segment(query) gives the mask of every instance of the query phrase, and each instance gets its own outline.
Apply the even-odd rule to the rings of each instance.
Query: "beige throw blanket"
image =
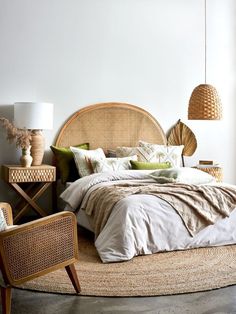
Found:
[[[118,201],[130,195],[139,194],[149,194],[160,198],[166,201],[175,209],[182,219],[189,233],[193,236],[201,230],[211,224],[214,224],[218,219],[228,217],[232,211],[236,206],[236,191],[233,187],[219,186],[201,186],[182,184],[152,184],[146,185],[133,183],[131,184],[120,184],[109,186],[99,187],[90,194],[85,208],[84,208],[87,214],[93,216],[94,220],[96,237],[99,235],[106,223],[109,217],[113,207]]]

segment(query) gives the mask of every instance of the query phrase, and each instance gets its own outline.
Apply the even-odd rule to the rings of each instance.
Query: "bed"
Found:
[[[202,171],[188,169],[188,174],[187,181],[175,182],[160,182],[160,174],[174,172],[170,169],[157,170],[158,181],[153,170],[127,170],[122,168],[112,172],[109,167],[106,171],[94,173],[84,176],[72,182],[64,182],[65,188],[60,197],[64,202],[66,210],[74,211],[77,216],[78,224],[95,233],[95,245],[102,262],[115,262],[129,260],[136,256],[174,250],[181,250],[199,247],[227,245],[236,243],[236,213],[235,209],[236,191],[234,186],[220,185],[216,184],[208,174],[204,174],[204,184],[198,185],[196,181],[188,181],[188,177],[195,178],[191,171]],[[55,147],[75,147],[79,144],[88,144],[91,151],[102,148],[106,155],[120,147],[139,147],[139,141],[146,143],[154,143],[161,146],[166,145],[167,141],[165,134],[159,123],[150,113],[136,106],[122,103],[102,103],[83,108],[70,117],[61,129],[55,143]],[[199,193],[211,194],[212,210],[208,212],[208,205],[201,203],[197,209],[200,219],[193,218],[194,213],[189,214],[182,210],[185,206],[187,211],[190,205],[184,206],[178,199],[180,195],[188,195],[191,204],[195,192],[197,201]],[[170,196],[170,191],[176,188],[177,184],[179,190]],[[180,169],[179,171],[186,176],[187,169]],[[222,193],[215,198],[215,192]],[[85,160],[88,165],[90,160]],[[92,163],[93,169],[96,163]],[[218,211],[214,211],[216,206]]]

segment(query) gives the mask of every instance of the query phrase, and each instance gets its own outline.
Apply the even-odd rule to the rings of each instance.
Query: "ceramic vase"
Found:
[[[31,146],[27,147],[29,148],[22,148],[22,154],[20,158],[20,163],[22,167],[30,167],[32,163],[33,159],[31,155],[30,156],[30,152]]]
[[[42,162],[44,154],[44,148],[45,144],[43,135],[41,130],[33,130],[31,133],[31,155],[33,158],[32,166],[37,166],[42,164]]]

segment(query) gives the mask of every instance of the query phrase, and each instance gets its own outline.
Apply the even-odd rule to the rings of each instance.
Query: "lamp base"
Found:
[[[44,155],[45,141],[41,130],[33,130],[31,134],[31,155],[33,159],[32,164],[32,166],[38,166],[42,164],[43,157]]]

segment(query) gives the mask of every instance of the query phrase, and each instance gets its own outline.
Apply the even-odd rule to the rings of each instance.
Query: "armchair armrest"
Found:
[[[13,285],[19,284],[47,273],[69,265],[75,262],[78,258],[77,222],[74,213],[64,211],[59,213],[42,218],[1,232],[0,237],[1,268],[3,273],[4,280]]]

